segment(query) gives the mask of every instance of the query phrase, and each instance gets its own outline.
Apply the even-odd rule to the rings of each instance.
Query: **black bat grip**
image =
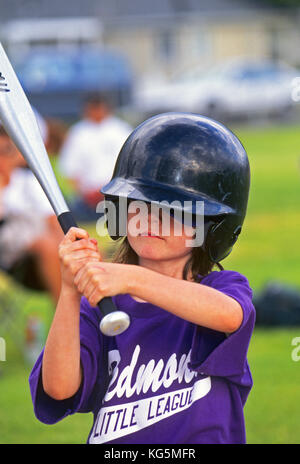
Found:
[[[71,227],[78,227],[74,218],[71,212],[67,211],[57,216],[57,218],[62,229],[65,235],[68,232]],[[115,311],[117,311],[117,309],[112,300],[110,297],[105,297],[98,303],[97,307],[98,306],[101,312],[102,316],[105,316]]]
[[[61,214],[57,216],[57,218],[62,229],[65,235],[67,233],[71,227],[78,227],[78,226],[71,212],[69,211],[62,213]]]

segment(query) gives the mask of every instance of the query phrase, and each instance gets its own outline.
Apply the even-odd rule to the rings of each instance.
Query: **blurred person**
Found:
[[[0,267],[11,275],[25,286],[37,290],[48,290],[56,303],[60,290],[60,267],[58,255],[58,244],[63,236],[52,208],[42,189],[32,173],[27,167],[25,161],[3,127],[0,125]]]
[[[57,119],[51,118],[47,118],[45,122],[46,122],[47,126],[47,134],[45,144],[49,156],[55,156],[59,154],[65,139],[67,131],[67,128],[63,121]]]
[[[83,106],[83,116],[81,120],[73,125],[67,135],[59,156],[59,166],[61,173],[71,181],[77,194],[71,208],[77,220],[84,222],[94,221],[97,217],[96,212],[96,205],[103,198],[98,189],[110,180],[118,153],[132,129],[129,124],[114,115],[112,105],[107,96],[99,93],[88,94]]]

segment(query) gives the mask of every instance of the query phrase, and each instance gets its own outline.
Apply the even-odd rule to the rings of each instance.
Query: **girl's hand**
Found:
[[[98,262],[94,261],[88,261],[85,265],[80,268],[76,274],[74,282],[79,292],[86,297],[92,306],[96,306],[97,304],[102,298],[112,296],[119,294],[129,293],[129,283],[132,279],[135,266],[123,264]]]
[[[64,237],[59,246],[59,255],[61,264],[62,288],[67,289],[78,292],[77,288],[74,284],[74,280],[75,276],[81,268],[89,262],[101,262],[101,256],[98,247],[97,240],[89,238],[88,232],[83,229],[72,227]]]

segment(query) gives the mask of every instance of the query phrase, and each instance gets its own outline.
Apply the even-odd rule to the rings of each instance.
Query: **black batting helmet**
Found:
[[[114,200],[121,197],[148,202],[159,202],[166,201],[171,203],[175,200],[182,202],[193,200],[193,205],[196,200],[204,202],[204,216],[208,226],[202,247],[213,262],[219,262],[229,254],[240,233],[246,212],[250,182],[250,172],[248,158],[245,150],[238,138],[227,128],[219,122],[196,114],[182,113],[164,113],[150,118],[138,126],[127,139],[119,154],[111,180],[101,191],[107,199]]]

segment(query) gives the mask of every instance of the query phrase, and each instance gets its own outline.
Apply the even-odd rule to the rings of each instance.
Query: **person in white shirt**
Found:
[[[0,268],[18,279],[26,286],[36,289],[47,290],[56,303],[60,292],[60,266],[58,252],[58,245],[63,236],[52,208],[42,189],[30,170],[26,168],[26,164],[20,153],[1,125],[0,128]]]
[[[70,207],[78,221],[94,221],[96,217],[96,205],[102,198],[99,191],[102,186],[109,182],[112,175],[116,159],[123,144],[132,130],[129,124],[114,115],[112,105],[107,97],[98,93],[89,95],[84,103],[83,118],[72,126],[67,135],[59,156],[59,166],[61,173],[71,181],[77,193],[77,198]]]

